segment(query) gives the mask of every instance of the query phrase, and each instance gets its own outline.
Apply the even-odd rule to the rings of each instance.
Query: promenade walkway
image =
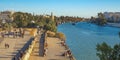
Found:
[[[17,54],[19,50],[23,47],[26,42],[27,44],[27,42],[30,38],[31,37],[28,32],[26,32],[24,38],[19,37],[15,38],[11,37],[7,38],[9,37],[3,38],[5,39],[1,42],[0,47],[0,60],[11,60],[12,59],[15,54],[16,56],[16,52]],[[5,46],[5,43],[9,44],[10,47],[9,48],[5,48],[4,44]]]
[[[47,36],[48,50],[46,56],[44,56],[44,57],[39,55],[39,42],[37,43],[36,44],[32,53],[29,59],[30,60],[71,60],[67,57],[65,57],[61,55],[65,52],[65,48],[62,46],[61,46],[60,42],[61,42],[58,38],[48,37]]]

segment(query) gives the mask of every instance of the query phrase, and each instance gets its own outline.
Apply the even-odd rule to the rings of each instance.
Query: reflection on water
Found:
[[[97,56],[96,55],[96,44],[99,43],[105,42],[109,45],[113,46],[115,44],[119,43],[120,41],[118,33],[120,30],[120,28],[111,27],[105,26],[104,27],[95,25],[90,23],[82,22],[78,23],[76,25],[72,25],[71,23],[66,23],[58,26],[58,31],[61,32],[62,32],[66,35],[67,41],[66,40],[67,45],[71,48],[73,54],[77,60],[99,60]]]

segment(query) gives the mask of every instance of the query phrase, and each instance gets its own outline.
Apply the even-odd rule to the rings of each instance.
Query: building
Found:
[[[42,16],[46,17],[44,18],[50,18],[53,22],[54,20],[54,16],[52,12],[51,11],[51,15],[47,15],[47,14]]]
[[[13,17],[11,16],[15,13],[12,11],[4,11],[0,12],[0,21],[3,22],[9,22],[13,21]]]
[[[103,13],[108,22],[116,22],[114,23],[118,22],[117,23],[119,22],[120,24],[120,12],[105,12]]]
[[[52,11],[51,14],[51,18],[54,22],[54,16]]]

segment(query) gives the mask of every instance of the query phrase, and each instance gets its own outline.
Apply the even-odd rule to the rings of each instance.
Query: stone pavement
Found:
[[[19,37],[15,38],[11,37],[7,38],[9,37],[3,38],[5,39],[1,42],[0,47],[0,60],[11,60],[12,59],[15,54],[16,56],[16,54],[24,45],[30,38],[31,37],[28,32],[27,32],[24,37],[24,38]],[[10,47],[9,48],[5,48],[5,43],[9,44]]]
[[[39,56],[39,43],[36,44],[32,53],[29,59],[30,60],[71,60],[67,57],[61,56],[65,51],[65,49],[62,45],[61,47],[60,41],[61,42],[58,38],[48,37],[47,38],[48,47],[48,51],[46,55],[47,56],[42,57],[44,56]]]

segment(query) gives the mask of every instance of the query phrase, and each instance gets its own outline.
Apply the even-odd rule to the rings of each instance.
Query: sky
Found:
[[[15,11],[19,11],[32,13],[37,14],[50,14],[52,12],[55,14],[53,15],[59,16],[63,15],[64,16],[72,16],[87,17],[95,16],[98,14],[96,13],[103,12],[120,12],[120,0],[0,0],[0,11],[10,10]]]

